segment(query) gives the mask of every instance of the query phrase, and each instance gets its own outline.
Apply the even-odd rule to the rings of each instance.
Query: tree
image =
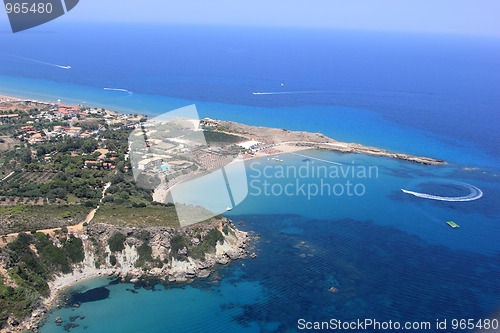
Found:
[[[98,143],[94,140],[86,140],[83,145],[82,148],[85,153],[89,154],[95,151],[98,147]]]
[[[22,155],[22,159],[26,164],[30,164],[32,161],[31,155],[31,151],[28,149],[24,151],[23,151]]]
[[[114,234],[108,239],[108,244],[111,252],[118,252],[124,250],[124,241],[126,240],[126,236],[118,232]]]

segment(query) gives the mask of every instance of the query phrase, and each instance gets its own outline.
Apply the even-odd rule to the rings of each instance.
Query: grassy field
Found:
[[[38,230],[59,227],[67,225],[74,225],[83,221],[92,208],[85,207],[78,205],[45,205],[37,206],[18,204],[14,206],[6,206],[0,207],[0,234],[5,234],[23,231],[29,231],[34,228]]]
[[[49,183],[50,181],[56,177],[56,173],[52,172],[40,172],[18,171],[10,177],[4,181],[5,184],[9,184],[16,183],[16,186],[21,186],[34,183],[43,184]]]
[[[178,227],[180,226],[175,209],[174,207],[155,206],[141,207],[126,207],[115,205],[103,205],[98,209],[91,223],[104,223],[118,226],[137,227],[163,226],[172,227]]]

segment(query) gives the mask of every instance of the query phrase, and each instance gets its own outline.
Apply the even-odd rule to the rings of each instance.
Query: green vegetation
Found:
[[[249,134],[245,132],[242,132],[232,129],[231,128],[227,126],[219,125],[217,128],[218,131],[233,133],[242,134]]]
[[[114,234],[108,239],[108,244],[111,252],[117,252],[121,251],[125,249],[124,244],[125,239],[126,241],[126,236],[118,232]]]
[[[220,132],[216,131],[206,130],[204,132],[205,139],[208,144],[211,145],[217,144],[224,145],[232,144],[246,140],[246,138],[239,136]],[[224,131],[227,132],[227,130]],[[233,132],[236,133],[238,132]]]
[[[54,121],[49,117],[38,117],[41,110],[10,110],[8,113],[19,113],[19,118],[6,119],[0,125],[0,168],[0,235],[19,231],[18,237],[0,250],[0,329],[4,326],[9,316],[20,318],[27,317],[40,299],[49,293],[48,281],[56,274],[71,272],[73,265],[82,262],[85,257],[82,240],[68,233],[67,226],[81,223],[102,198],[102,202],[90,224],[100,223],[131,227],[148,227],[153,226],[180,227],[174,204],[160,204],[152,201],[152,191],[160,182],[160,178],[142,174],[136,183],[132,174],[130,162],[124,157],[128,152],[128,137],[133,129],[119,124],[107,124],[102,114],[89,116],[79,115],[76,124],[70,124],[69,117],[61,118]],[[171,240],[171,257],[184,261],[189,256],[202,260],[206,253],[214,253],[217,242],[224,242],[223,234],[216,229],[209,228],[203,224],[222,217],[218,216],[201,223],[194,233],[189,229],[181,229]],[[163,262],[158,258],[153,258],[153,251],[149,243],[151,236],[147,230],[132,233],[139,241],[137,266],[147,270],[154,265],[162,268]],[[126,235],[116,231],[107,241],[110,250],[109,261],[112,266],[117,265],[117,253],[125,249]],[[245,139],[237,135],[208,130],[204,132],[207,143],[228,145]],[[103,265],[107,255],[105,251],[106,240],[89,237],[93,244],[96,269]],[[169,136],[184,136],[195,141],[203,139],[199,132],[188,131],[173,124],[165,128],[170,131]],[[191,167],[173,169],[180,174],[195,171],[198,167],[193,158],[173,152],[174,159],[192,161]],[[201,207],[190,206],[188,210],[195,218],[206,213]],[[169,149],[178,146],[165,140],[158,148]],[[58,227],[50,237],[39,230]],[[157,131],[151,135],[151,139],[160,138],[164,133]],[[106,183],[112,183],[103,198],[103,188]],[[79,129],[68,129],[76,125],[83,131],[89,131],[79,136]],[[226,227],[222,230],[226,235],[234,231]],[[54,116],[49,105],[45,111]],[[191,242],[192,237],[197,237],[196,245]],[[231,154],[225,148],[221,154]],[[7,242],[7,236],[2,236],[3,243]],[[84,229],[91,233],[92,227]]]
[[[171,257],[177,260],[185,260],[188,256],[194,259],[205,260],[205,253],[214,253],[215,251],[217,242],[224,242],[224,237],[220,231],[216,229],[211,229],[202,239],[198,245],[193,245],[190,240],[190,237],[182,235],[177,235],[173,236],[170,242],[171,244]],[[179,250],[185,249],[187,250],[186,254],[180,254]]]
[[[102,194],[103,185],[118,173],[126,173],[127,165],[124,156],[128,151],[127,139],[132,129],[128,127],[108,129],[104,119],[97,115],[91,115],[86,118],[79,120],[75,126],[79,126],[81,131],[95,131],[99,129],[98,133],[87,133],[86,137],[75,137],[68,135],[58,134],[47,137],[44,131],[54,131],[55,127],[66,128],[71,126],[68,119],[49,120],[41,118],[34,122],[31,117],[40,115],[41,110],[33,109],[28,111],[12,110],[3,113],[18,113],[20,118],[4,120],[0,127],[0,135],[9,134],[12,138],[1,139],[6,142],[0,144],[0,177],[13,173],[9,178],[0,183],[0,199],[10,205],[28,201],[33,204],[40,205],[47,203],[69,203],[75,205],[81,204],[87,207],[95,207]],[[29,140],[31,133],[36,133],[43,138],[42,142],[34,142]],[[148,198],[149,193],[136,195],[139,199]],[[47,106],[44,111],[50,113],[51,106]],[[132,200],[127,204],[141,204]],[[22,127],[29,125],[29,130]]]
[[[45,205],[37,206],[29,204],[17,204],[13,206],[0,206],[0,234],[6,234],[16,232],[60,227],[66,225],[72,225],[77,224],[84,220],[90,211],[90,207],[65,205]]]
[[[44,233],[37,233],[30,235],[23,233],[19,233],[18,237],[4,248],[1,252],[9,256],[11,266],[7,276],[0,276],[0,329],[5,325],[10,314],[20,318],[29,315],[40,297],[48,296],[49,291],[47,282],[56,272],[69,273],[72,264],[80,262],[84,259],[83,245],[80,239],[71,237],[59,239],[61,247],[56,246]]]
[[[117,262],[116,256],[112,254],[111,254],[109,258],[110,260],[110,264],[113,266],[115,266]]]
[[[137,248],[138,253],[139,257],[139,260],[144,261],[151,261],[153,260],[152,255],[152,249],[148,244],[147,242],[143,242],[143,244]]]
[[[137,248],[137,253],[138,251],[139,258],[136,263],[135,267],[140,267],[144,269],[149,269],[149,266],[145,263],[156,263],[158,267],[161,267],[162,265],[161,261],[153,259],[152,254],[152,248],[149,246],[147,242],[143,242],[143,244]]]
[[[236,235],[234,231],[230,228],[228,226],[224,226],[222,229],[222,230],[225,235],[229,235],[230,234],[236,237]]]
[[[64,239],[64,242],[61,241],[61,242],[66,250],[67,257],[71,260],[70,261],[74,263],[81,262],[84,260],[83,243],[81,239],[77,238],[70,234],[69,239]]]
[[[178,227],[180,226],[175,209],[174,207],[167,207],[163,205],[152,205],[145,207],[138,207],[136,208],[113,205],[103,205],[97,212],[94,217],[92,223],[105,223],[120,226],[136,227],[159,226]]]
[[[171,256],[176,259],[179,260],[186,258],[186,256],[178,253],[180,249],[181,250],[188,247],[190,243],[189,239],[185,236],[181,235],[176,235],[171,238],[170,242],[171,248]]]
[[[215,251],[217,242],[219,241],[223,243],[224,237],[220,231],[216,229],[211,229],[201,242],[197,246],[193,246],[188,249],[188,255],[194,259],[198,259],[205,260],[205,253],[214,253]]]

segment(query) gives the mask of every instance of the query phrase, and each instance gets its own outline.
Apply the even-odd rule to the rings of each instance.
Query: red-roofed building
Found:
[[[61,103],[56,103],[55,105],[58,109],[63,108],[71,108],[71,106],[65,105],[64,105]]]
[[[16,119],[18,118],[18,114],[0,114],[0,120],[7,119]]]
[[[99,161],[90,161],[91,160],[83,162],[85,163],[85,167],[88,168],[92,168],[96,169],[101,167],[101,162]]]

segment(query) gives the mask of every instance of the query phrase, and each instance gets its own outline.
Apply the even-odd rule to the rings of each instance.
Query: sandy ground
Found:
[[[276,156],[282,154],[288,153],[292,153],[309,149],[312,149],[312,147],[297,146],[293,143],[282,143],[270,148],[276,151],[272,153],[268,153],[264,151],[260,151],[256,153],[254,157],[243,159],[237,159],[230,163],[239,163],[244,161],[253,159],[261,157]],[[153,195],[153,201],[165,203],[170,192],[174,187],[183,182],[189,181],[189,180],[199,176],[200,175],[196,174],[181,181],[168,188],[167,187],[163,177],[161,177],[162,183],[154,190]]]

